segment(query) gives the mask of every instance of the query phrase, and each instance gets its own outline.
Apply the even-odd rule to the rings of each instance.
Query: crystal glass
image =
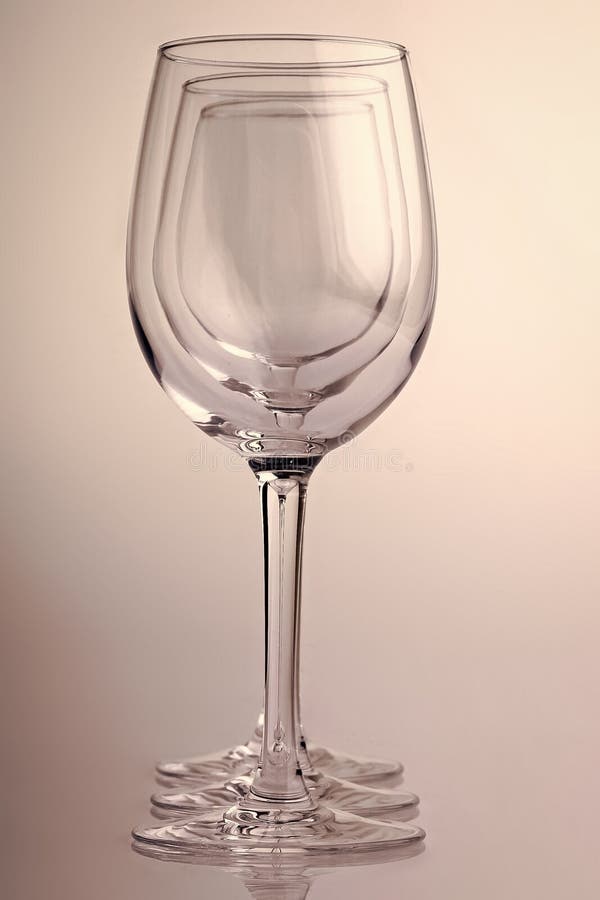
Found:
[[[396,846],[423,839],[421,828],[372,820],[352,814],[415,809],[416,796],[345,784],[314,772],[300,736],[297,685],[302,542],[305,501],[310,475],[324,456],[379,415],[402,388],[419,358],[429,326],[435,293],[435,226],[425,147],[405,48],[397,44],[348,38],[301,36],[233,36],[163,46],[144,133],[130,227],[128,267],[132,313],[147,360],[165,391],[201,429],[244,457],[257,481],[263,521],[266,619],[265,708],[259,759],[253,773],[189,796],[154,797],[156,807],[194,810],[190,817],[134,831],[136,841],[182,853],[315,854]],[[161,80],[163,58],[187,60],[192,46],[194,77],[181,81],[181,72]],[[165,93],[178,95],[165,113]]]
[[[184,351],[162,327],[163,312],[156,291],[153,268],[154,244],[164,177],[183,83],[201,75],[253,70],[257,60],[265,62],[268,71],[307,67],[311,71],[323,61],[326,71],[340,63],[345,71],[352,61],[369,64],[387,59],[397,51],[390,45],[344,39],[273,36],[247,37],[230,36],[197,38],[171,42],[159,48],[143,134],[128,232],[128,279],[132,312],[141,345],[152,368],[160,361],[161,373],[155,372],[166,388],[170,385],[172,397],[186,410],[196,395],[193,385],[196,376]],[[262,740],[264,712],[260,713],[255,731],[247,741],[227,750],[182,760],[161,762],[157,766],[158,780],[170,786],[193,782],[202,787],[222,787],[227,780],[247,774],[256,767]],[[298,676],[295,682],[297,729],[303,751],[308,752],[313,766],[324,774],[357,782],[377,782],[396,778],[402,771],[402,765],[395,761],[357,757],[307,742],[300,718]],[[208,722],[200,726],[204,734],[208,729]]]

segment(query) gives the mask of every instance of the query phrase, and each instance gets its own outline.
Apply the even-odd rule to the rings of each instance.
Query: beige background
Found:
[[[154,384],[137,347],[128,318],[123,261],[129,191],[155,47],[163,39],[201,33],[278,31],[333,32],[397,39],[411,48],[429,144],[439,224],[441,267],[437,319],[420,367],[404,393],[343,458],[332,457],[314,477],[306,543],[304,697],[308,732],[342,749],[402,757],[408,787],[423,795],[421,820],[431,834],[426,854],[394,868],[340,872],[316,883],[311,896],[443,898],[595,898],[598,894],[600,616],[598,563],[599,455],[598,102],[600,13],[593,2],[436,0],[350,4],[320,0],[297,3],[166,0],[5,0],[2,10],[3,180],[2,224],[3,304],[2,614],[3,620],[2,851],[12,899],[244,897],[244,888],[229,877],[134,859],[127,849],[127,828],[146,814],[154,758],[226,746],[248,734],[260,699],[260,591],[258,513],[252,478],[191,426]]]

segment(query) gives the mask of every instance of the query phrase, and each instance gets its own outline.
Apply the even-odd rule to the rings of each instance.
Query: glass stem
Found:
[[[302,541],[306,493],[310,470],[298,467],[298,471],[284,469],[255,471],[259,484],[264,546],[265,632],[265,701],[263,733],[259,764],[250,791],[238,806],[247,809],[267,809],[283,803],[294,808],[309,809],[315,807],[304,780],[299,751],[297,688],[298,667],[297,663],[299,628]]]
[[[297,611],[294,644],[295,661],[294,686],[294,716],[300,766],[305,777],[313,776],[317,773],[312,765],[305,738],[301,715],[300,694],[300,658],[301,636],[301,604],[299,601]],[[298,594],[301,598],[301,582],[302,570],[301,561],[303,534],[303,527],[300,536],[300,544],[299,551],[300,563],[298,567]]]
[[[300,875],[286,875],[285,870],[281,876],[273,875],[269,881],[269,875],[263,875],[263,882],[246,880],[245,885],[250,895],[257,900],[306,900],[311,884],[309,879]]]

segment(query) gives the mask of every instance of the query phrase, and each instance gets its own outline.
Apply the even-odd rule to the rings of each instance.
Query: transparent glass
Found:
[[[264,531],[266,638],[265,709],[260,751],[254,773],[202,790],[154,797],[156,809],[194,810],[190,818],[134,831],[136,841],[187,853],[315,853],[383,847],[421,840],[424,832],[415,826],[381,823],[354,815],[414,811],[416,796],[343,783],[314,771],[299,728],[298,661],[302,537],[307,484],[314,467],[350,433],[357,434],[387,406],[403,386],[419,358],[429,327],[435,294],[436,258],[434,215],[424,142],[406,52],[400,45],[355,39],[302,36],[236,36],[167,44],[161,49],[144,132],[129,232],[128,277],[134,322],[149,364],[166,392],[198,427],[245,457],[258,482]]]
[[[156,765],[157,781],[167,787],[201,788],[223,786],[225,782],[248,774],[255,768],[258,761],[263,732],[264,712],[260,712],[255,729],[247,741],[233,747],[207,754],[202,754],[178,760],[161,761]],[[299,702],[300,686],[298,671],[296,682],[297,706],[297,728],[301,750],[305,753],[313,768],[327,775],[351,782],[373,784],[397,784],[403,772],[403,766],[399,761],[351,755],[310,742],[310,746],[304,736]],[[299,664],[299,652],[296,658]]]
[[[258,35],[195,38],[167,43],[159,49],[144,129],[128,234],[128,277],[132,312],[142,347],[154,372],[170,395],[193,419],[198,397],[195,382],[198,374],[183,348],[164,324],[164,313],[156,292],[153,269],[154,243],[164,176],[183,83],[199,75],[251,71],[259,67],[261,71],[286,72],[300,66],[300,71],[327,72],[333,69],[351,72],[358,65],[358,71],[374,71],[376,67],[397,61],[402,50],[392,43],[347,38],[299,36]],[[183,781],[211,787],[252,770],[256,766],[262,735],[262,712],[256,730],[247,741],[227,750],[182,760],[161,762],[157,766],[158,778],[169,786]],[[356,757],[310,743],[309,750],[313,765],[328,775],[359,782],[377,782],[400,774],[403,766],[395,761]],[[205,416],[201,427],[210,432],[212,421]],[[302,736],[301,743],[306,748],[306,739]],[[251,428],[248,437],[255,435]]]

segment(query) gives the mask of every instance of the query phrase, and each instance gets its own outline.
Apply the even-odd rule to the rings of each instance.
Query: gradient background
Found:
[[[406,787],[420,792],[429,850],[375,886],[372,870],[340,873],[317,883],[310,897],[380,895],[420,898],[597,897],[600,884],[598,854],[600,657],[598,339],[600,320],[598,265],[600,13],[595,2],[435,0],[350,4],[329,0],[295,3],[168,0],[5,0],[2,7],[3,181],[2,230],[3,282],[2,637],[2,853],[13,899],[244,897],[244,888],[223,873],[191,873],[133,858],[127,849],[128,826],[145,817],[155,758],[211,750],[245,739],[253,724],[261,696],[259,508],[251,476],[214,442],[197,432],[154,383],[134,340],[126,303],[124,252],[128,200],[156,44],[166,39],[201,33],[280,31],[342,33],[396,39],[410,47],[428,139],[438,217],[441,262],[437,317],[424,358],[404,393],[346,454],[331,456],[313,478],[306,541],[303,691],[307,732],[343,750],[401,757],[406,766]]]

